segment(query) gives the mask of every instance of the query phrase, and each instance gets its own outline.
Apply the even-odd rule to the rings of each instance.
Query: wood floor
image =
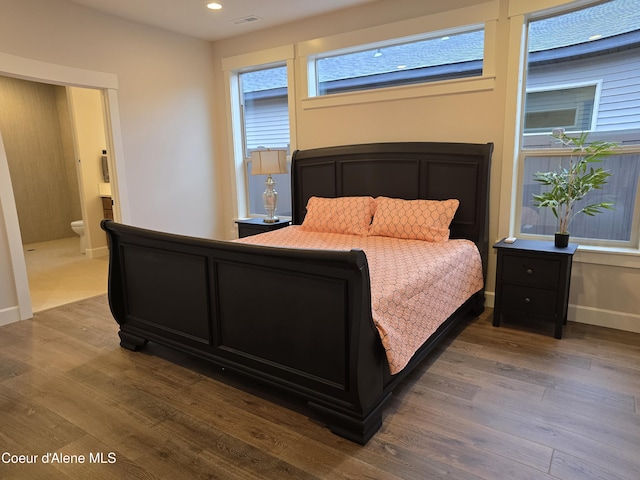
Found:
[[[461,328],[411,375],[386,408],[382,428],[364,448],[337,437],[313,419],[302,402],[211,368],[205,364],[152,344],[144,352],[133,353],[118,346],[117,327],[110,315],[104,295],[39,313],[31,320],[0,327],[0,478],[5,479],[325,479],[630,479],[640,479],[640,335],[569,322],[562,340],[553,339],[550,329],[539,332],[510,325],[492,328],[489,311]]]

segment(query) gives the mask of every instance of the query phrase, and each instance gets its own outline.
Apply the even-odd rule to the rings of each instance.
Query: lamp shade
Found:
[[[252,162],[251,175],[266,175],[287,173],[286,150],[268,150],[258,150],[251,152],[251,160]]]

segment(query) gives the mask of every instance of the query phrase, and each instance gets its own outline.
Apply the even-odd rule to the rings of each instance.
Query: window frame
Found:
[[[287,114],[287,125],[289,140],[285,143],[262,142],[258,145],[249,146],[250,134],[247,130],[248,117],[247,108],[247,94],[243,94],[242,75],[274,68],[286,68],[286,62],[278,62],[266,66],[262,65],[249,68],[245,68],[237,70],[240,100],[240,107],[244,161],[245,186],[247,210],[247,217],[252,218],[259,218],[264,216],[262,193],[265,189],[264,182],[266,177],[255,177],[251,175],[252,162],[250,153],[264,148],[287,149],[287,163],[288,173],[273,175],[273,179],[276,183],[276,190],[279,195],[277,216],[286,219],[290,219],[292,214],[291,183],[291,154],[290,143],[291,129],[290,120]],[[282,100],[285,96],[288,103],[289,96],[288,87],[279,87],[286,91],[286,95],[278,95],[270,98],[276,97]],[[281,208],[286,203],[289,207]],[[269,112],[273,112],[272,104]],[[288,105],[285,106],[288,115]],[[257,102],[265,98],[258,98]]]
[[[243,114],[240,101],[241,97],[239,75],[243,72],[284,65],[287,69],[287,85],[290,143],[289,147],[291,152],[297,148],[296,116],[295,73],[294,65],[295,51],[294,44],[274,48],[231,57],[222,58],[222,67],[225,77],[225,93],[226,111],[231,129],[228,147],[231,176],[230,188],[232,192],[233,213],[234,219],[259,217],[264,215],[255,215],[250,214],[248,166],[245,148],[245,138]],[[232,224],[231,238],[237,236],[235,223]]]
[[[335,95],[382,90],[397,87],[431,84],[438,82],[454,81],[462,79],[478,79],[483,77],[486,52],[486,28],[484,23],[464,25],[454,28],[426,32],[421,34],[395,38],[383,41],[361,44],[340,49],[323,51],[307,56],[308,70],[308,97],[327,97]],[[479,32],[483,32],[482,58],[473,60],[481,63],[480,73],[476,75],[454,75],[432,80],[426,79],[413,81],[399,80],[393,80],[384,85],[359,88],[336,92],[322,93],[318,63],[325,59],[358,53],[366,53],[377,50],[420,42],[469,33]],[[422,68],[436,68],[445,67],[449,64],[441,64],[430,67],[419,67]],[[399,69],[392,72],[384,72],[390,74],[403,71]],[[367,76],[349,78],[353,80]],[[373,75],[381,75],[384,73],[374,73]]]
[[[634,204],[634,213],[632,220],[630,237],[629,241],[615,240],[606,240],[591,238],[587,238],[572,236],[572,241],[576,241],[582,246],[617,249],[637,249],[640,242],[640,179],[639,177]],[[535,234],[525,233],[521,231],[521,220],[523,212],[524,188],[525,180],[523,175],[518,175],[518,179],[516,191],[515,218],[515,232],[514,236],[527,239],[540,240],[548,240],[553,237],[551,235]],[[535,149],[521,149],[518,155],[517,163],[518,161],[517,169],[520,173],[525,170],[524,164],[527,157],[542,157],[540,158],[567,157],[571,152],[565,148],[537,148]],[[615,155],[640,155],[640,145],[635,146],[623,146],[616,149]]]
[[[513,185],[509,192],[500,196],[500,206],[497,220],[499,237],[510,236],[518,236],[521,212],[520,208],[523,180],[520,176],[523,131],[524,97],[526,85],[524,74],[527,64],[527,30],[529,22],[554,15],[567,13],[577,8],[594,6],[603,2],[596,0],[548,0],[544,10],[537,9],[532,10],[529,0],[513,0],[509,5],[507,15],[509,19],[509,43],[506,93],[504,147],[504,152],[513,152],[513,162],[504,162],[500,176],[502,185]],[[638,238],[637,243],[628,247],[620,247],[580,244],[578,262],[633,268],[640,268],[640,223],[634,219],[632,236]],[[618,148],[620,153],[639,153],[640,145],[630,146],[625,145]],[[640,195],[636,195],[636,209],[640,209]],[[545,154],[549,154],[549,149],[545,149]],[[522,234],[523,238],[532,238]],[[532,153],[527,149],[526,154]]]
[[[569,134],[574,133],[578,133],[584,131],[592,131],[596,129],[599,110],[599,103],[602,87],[602,79],[592,81],[580,82],[565,84],[557,84],[546,86],[530,88],[526,88],[525,96],[532,93],[553,92],[576,89],[587,87],[595,87],[593,99],[594,105],[589,124],[589,128],[585,129],[575,128],[565,128],[565,132]],[[525,102],[525,109],[523,113],[523,136],[546,135],[542,132],[526,132],[526,119],[527,111]],[[550,128],[549,134],[552,129]]]
[[[302,111],[307,110],[399,100],[472,92],[491,91],[495,89],[497,59],[495,45],[497,34],[500,5],[499,1],[493,0],[481,4],[396,22],[297,43],[299,84],[306,86],[306,92],[301,88],[300,92],[307,95],[298,98]],[[431,33],[453,32],[475,27],[484,28],[483,68],[481,76],[455,79],[400,86],[391,86],[378,89],[349,92],[320,96],[316,95],[314,78],[316,77],[315,63],[309,59],[322,53],[341,51],[345,52],[366,45],[381,45],[399,39],[406,39],[422,37]]]

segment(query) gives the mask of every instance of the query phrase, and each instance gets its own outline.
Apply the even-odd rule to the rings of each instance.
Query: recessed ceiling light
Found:
[[[598,34],[591,36],[587,39],[591,41],[594,40],[600,39],[602,36],[601,34]]]
[[[214,10],[217,10],[222,9],[222,5],[220,3],[212,2],[207,5],[207,8]]]

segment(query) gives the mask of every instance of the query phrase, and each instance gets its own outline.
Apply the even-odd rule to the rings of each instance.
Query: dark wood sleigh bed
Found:
[[[120,327],[121,346],[134,351],[152,341],[201,357],[224,369],[228,369],[302,397],[334,433],[364,445],[382,425],[382,409],[400,380],[465,316],[483,311],[484,289],[472,296],[427,340],[401,372],[391,376],[380,340],[372,319],[369,271],[366,256],[362,250],[336,251],[277,248],[195,238],[141,229],[105,220],[101,223],[110,240],[109,301],[112,313]],[[493,144],[475,144],[409,142],[355,145],[296,151],[292,157],[293,224],[302,224],[309,197],[380,196],[408,199],[460,199],[460,204],[451,226],[451,238],[465,238],[475,242],[481,254],[485,276],[488,252],[488,190],[490,161]]]

